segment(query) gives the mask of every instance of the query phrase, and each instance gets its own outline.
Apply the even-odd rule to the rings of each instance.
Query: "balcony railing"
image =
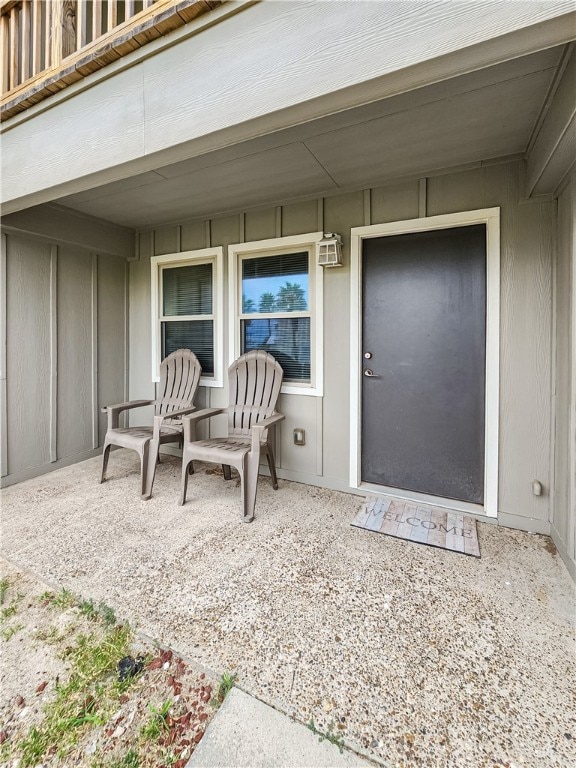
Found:
[[[220,4],[220,0],[0,0],[0,31],[1,97],[2,119],[6,119],[156,38],[181,26]]]

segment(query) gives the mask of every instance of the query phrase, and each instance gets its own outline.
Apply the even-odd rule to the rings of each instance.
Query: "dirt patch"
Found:
[[[0,667],[0,768],[25,768],[29,766],[85,766],[89,768],[148,768],[166,766],[183,768],[201,739],[222,698],[218,681],[169,650],[135,634],[127,624],[122,624],[107,606],[77,599],[68,592],[52,592],[31,576],[3,561],[2,565],[0,629],[1,658]]]
[[[545,541],[544,548],[545,548],[547,552],[554,556],[557,555],[558,550],[552,539],[549,537],[545,537]]]

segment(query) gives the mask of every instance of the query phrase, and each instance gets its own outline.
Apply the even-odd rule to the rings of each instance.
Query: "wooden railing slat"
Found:
[[[102,0],[93,0],[92,9],[92,40],[96,39],[102,35]]]
[[[127,20],[133,16],[135,11],[135,4],[134,0],[125,0],[125,20]]]
[[[118,4],[117,0],[108,0],[107,26],[107,30],[108,32],[112,29],[117,25],[118,12]]]
[[[23,0],[21,15],[21,35],[20,39],[21,61],[21,82],[27,80],[31,75],[31,4],[30,0]]]
[[[47,69],[51,67],[52,63],[51,54],[52,56],[51,41],[52,15],[53,7],[53,3],[43,3],[44,21],[44,69]]]
[[[77,50],[76,41],[76,0],[63,0],[62,39],[62,46],[61,57],[65,58],[73,54]]]
[[[9,77],[9,87],[12,88],[18,84],[18,54],[19,10],[17,6],[13,6],[10,12],[10,54]]]
[[[42,48],[42,5],[41,0],[33,0],[32,9],[32,41],[31,45],[32,65],[32,74],[35,75],[42,70],[41,58]]]
[[[50,9],[51,21],[50,26],[51,48],[51,66],[56,66],[61,63],[62,55],[62,37],[63,29],[64,5],[61,1],[54,3],[50,3]]]
[[[5,92],[9,89],[9,69],[7,64],[9,53],[9,40],[10,36],[9,23],[9,19],[8,15],[3,15],[0,20],[1,22],[1,34],[0,38],[1,50],[1,55],[2,87],[2,91]]]
[[[87,36],[87,23],[86,4],[86,0],[77,0],[76,23],[76,49],[78,50],[86,44]]]

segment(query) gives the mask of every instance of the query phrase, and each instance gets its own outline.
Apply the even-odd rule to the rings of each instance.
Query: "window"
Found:
[[[192,350],[198,358],[202,367],[201,385],[222,386],[222,376],[220,359],[222,346],[220,336],[222,325],[222,281],[221,276],[222,248],[152,257],[153,380],[159,380],[159,362],[176,349],[185,348]]]
[[[230,277],[232,284],[234,315],[231,319],[231,337],[234,341],[232,359],[245,352],[255,349],[262,349],[271,353],[284,368],[284,381],[283,392],[307,394],[321,394],[322,300],[322,269],[316,266],[315,243],[322,235],[315,234],[230,246]]]

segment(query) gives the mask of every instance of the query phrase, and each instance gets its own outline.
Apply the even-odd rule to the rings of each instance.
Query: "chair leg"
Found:
[[[253,521],[255,514],[255,508],[259,467],[259,452],[251,452],[244,456],[242,475],[243,521],[248,523]]]
[[[274,490],[278,490],[278,481],[276,473],[275,464],[275,459],[272,447],[268,445],[266,452],[266,456],[271,478],[272,482],[272,486]]]
[[[100,483],[105,482],[106,478],[106,473],[108,464],[109,456],[112,445],[111,443],[105,443],[103,448],[102,459],[102,467]]]
[[[182,470],[181,475],[181,492],[179,504],[183,506],[186,500],[188,480],[189,474],[193,473],[193,461],[186,461],[183,456]],[[189,471],[189,467],[192,467],[192,472]]]
[[[224,476],[225,481],[231,480],[232,475],[231,474],[231,469],[230,465],[228,465],[222,464],[222,468]]]
[[[149,500],[152,495],[152,491],[155,478],[156,468],[158,462],[159,448],[159,443],[151,439],[144,447],[145,455],[142,465],[143,469],[142,482],[142,499]]]
[[[153,452],[151,450],[150,441],[147,441],[142,447],[140,451],[141,475],[141,498],[145,500],[149,499],[151,494],[151,486],[149,491],[147,486],[153,484],[154,475],[154,471],[150,471],[150,457]],[[155,470],[156,459],[154,455],[154,470]]]
[[[191,460],[189,464],[189,466],[188,471],[189,475],[193,475],[195,471],[194,468],[194,462]]]

